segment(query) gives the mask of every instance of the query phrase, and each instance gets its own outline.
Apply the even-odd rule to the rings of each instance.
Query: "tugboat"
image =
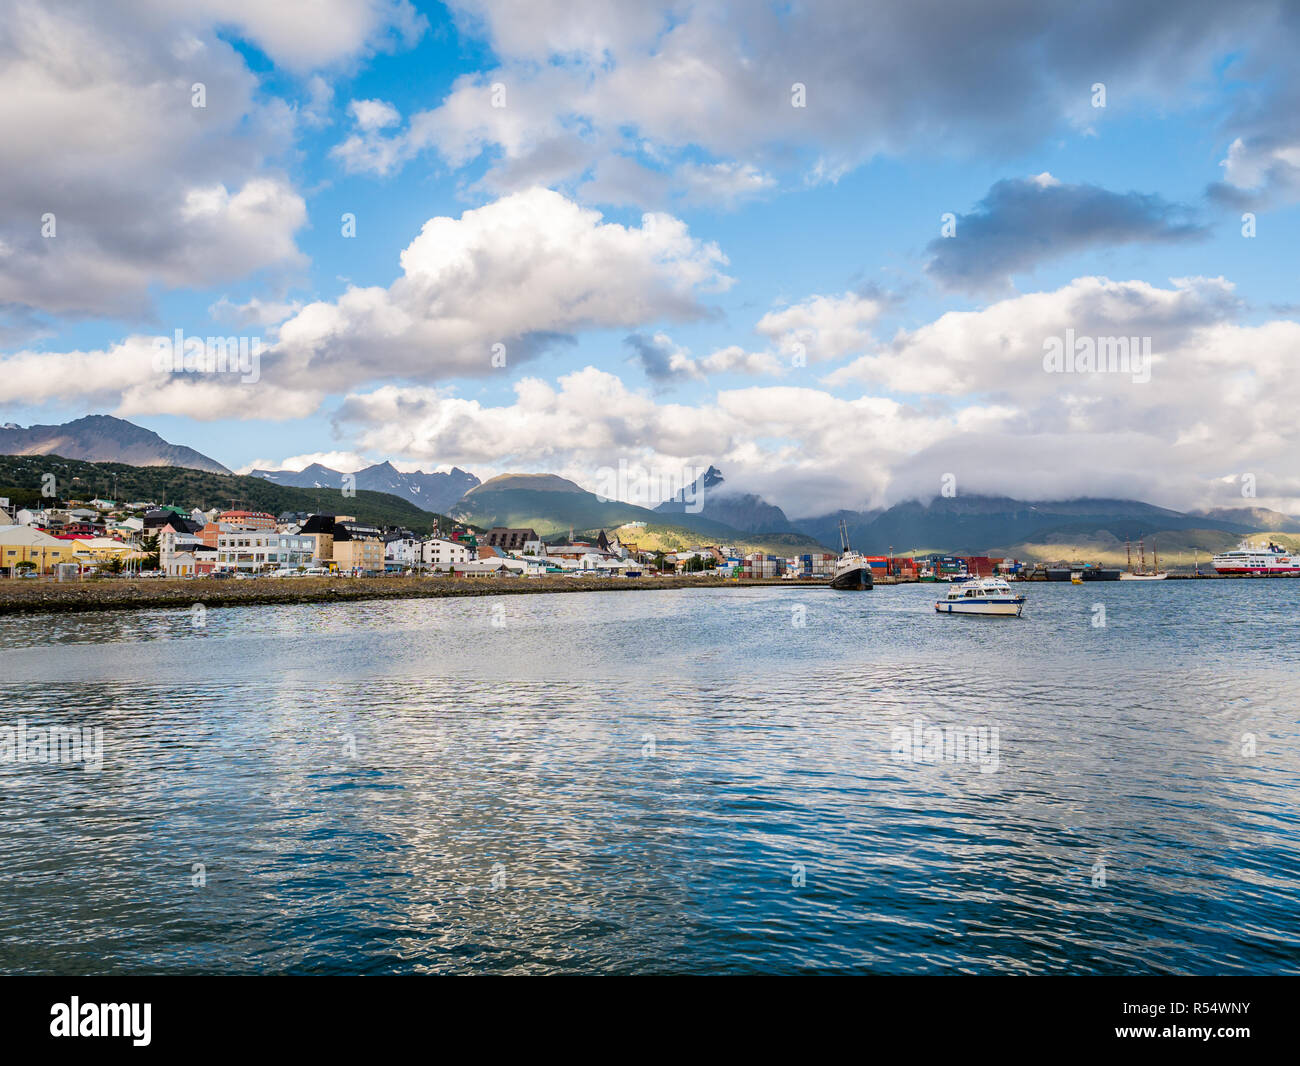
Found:
[[[830,585],[831,589],[862,591],[872,590],[874,586],[870,565],[864,557],[850,549],[845,519],[841,518],[839,524],[842,553],[835,567]]]
[[[935,602],[935,612],[947,614],[965,614],[1010,617],[1020,617],[1026,597],[1015,593],[1006,582],[1000,579],[983,578],[950,587],[945,599]]]

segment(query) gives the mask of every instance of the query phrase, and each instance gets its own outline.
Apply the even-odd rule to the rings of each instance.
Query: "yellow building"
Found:
[[[74,546],[75,559],[86,565],[100,566],[116,556],[125,561],[136,552],[129,544],[106,537],[93,537],[64,542]]]
[[[341,571],[359,570],[383,572],[385,567],[385,549],[383,541],[375,538],[363,538],[343,540],[336,537],[333,542],[333,562],[336,568]]]
[[[12,575],[20,563],[29,562],[41,573],[50,573],[57,564],[76,561],[77,542],[57,539],[32,526],[11,525],[0,528],[0,568]]]

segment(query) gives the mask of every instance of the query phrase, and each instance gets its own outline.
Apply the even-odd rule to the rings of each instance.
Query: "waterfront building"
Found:
[[[242,510],[228,510],[221,513],[217,519],[218,523],[223,523],[227,525],[233,530],[276,530],[276,517],[266,512],[261,512]]]
[[[476,552],[468,543],[438,538],[427,538],[422,545],[422,561],[425,568],[438,571],[457,569],[476,559]]]
[[[421,565],[422,546],[418,537],[408,532],[384,534],[384,554],[385,568],[394,570],[413,569]]]
[[[381,529],[351,520],[336,519],[334,521],[333,544],[333,561],[337,570],[358,573],[382,573],[385,568],[385,550]]]
[[[254,572],[266,570],[304,568],[313,565],[314,542],[308,537],[280,533],[272,530],[237,530],[219,533],[217,540],[217,564],[218,568]]]
[[[184,529],[180,529],[170,523],[158,531],[159,567],[169,576],[179,576],[173,564],[174,558],[180,554],[190,554],[192,563],[194,549],[205,543],[201,535]],[[189,572],[193,572],[192,564]]]
[[[517,551],[521,552],[531,550],[536,554],[541,545],[541,541],[534,530],[530,528],[518,528],[496,527],[488,532],[483,541],[487,546],[513,552]]]
[[[62,541],[33,526],[24,525],[0,526],[0,567],[13,575],[21,563],[31,563],[39,573],[50,573],[55,565],[75,561],[76,541]]]
[[[136,550],[128,543],[108,537],[91,537],[89,538],[78,538],[73,541],[75,559],[84,565],[99,566],[117,557],[125,561]]]
[[[312,514],[302,525],[297,534],[310,538],[314,545],[314,556],[318,565],[327,566],[334,560],[333,548],[335,529],[335,519],[333,515]]]

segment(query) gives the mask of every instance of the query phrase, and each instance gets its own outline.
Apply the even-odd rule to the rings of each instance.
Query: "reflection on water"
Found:
[[[186,610],[0,620],[6,724],[103,726],[104,769],[0,762],[0,970],[7,972],[690,972],[1111,973],[1297,972],[1300,952],[1296,786],[1299,782],[1296,581],[1033,586],[1021,621],[935,617],[932,586],[901,587],[854,595],[811,589],[598,593],[209,610],[201,628]],[[996,773],[967,762],[903,761],[898,738],[935,726],[998,729]]]

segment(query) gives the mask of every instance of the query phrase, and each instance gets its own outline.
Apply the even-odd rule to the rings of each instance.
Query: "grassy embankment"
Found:
[[[0,615],[154,608],[190,608],[198,602],[208,607],[474,596],[488,596],[552,592],[633,591],[691,588],[791,585],[779,580],[732,579],[710,576],[607,578],[548,577],[544,578],[300,578],[243,580],[99,579],[61,583],[35,579],[0,579]]]

